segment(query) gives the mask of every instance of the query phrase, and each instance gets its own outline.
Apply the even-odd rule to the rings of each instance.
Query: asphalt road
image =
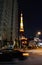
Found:
[[[36,49],[34,50],[29,50],[29,55],[30,53],[29,57],[26,58],[28,59],[22,60],[14,59],[11,61],[6,62],[8,61],[5,62],[0,62],[0,65],[15,65],[13,64],[18,65],[42,65],[42,49]]]

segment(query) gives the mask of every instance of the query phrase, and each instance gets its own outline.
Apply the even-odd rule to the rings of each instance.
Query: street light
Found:
[[[38,35],[41,35],[41,32],[37,32]]]
[[[38,46],[39,40],[40,42],[39,35],[41,35],[41,32],[39,30],[36,34],[36,38],[35,36],[34,40]]]
[[[42,34],[41,33],[39,30],[36,35],[36,37],[40,37],[38,36]]]

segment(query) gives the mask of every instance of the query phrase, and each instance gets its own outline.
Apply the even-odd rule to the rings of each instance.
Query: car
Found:
[[[14,56],[13,54],[14,57],[19,59],[20,60],[24,60],[29,57],[29,53],[28,52],[27,53],[25,49],[25,51],[23,50],[15,49],[14,52]]]
[[[5,46],[6,47],[2,47],[0,50],[0,61],[3,60],[3,61],[6,60],[4,61],[9,60],[7,61],[12,60],[13,56],[12,58],[13,49],[11,47],[9,48]]]
[[[1,59],[1,58],[7,60],[5,59],[10,60],[17,58],[20,60],[23,60],[27,58],[28,56],[29,58],[29,53],[25,51],[27,50],[21,49],[16,49],[18,48],[14,49],[13,50],[12,44],[10,47],[10,44],[7,48],[7,46],[2,47],[0,51],[0,61]]]

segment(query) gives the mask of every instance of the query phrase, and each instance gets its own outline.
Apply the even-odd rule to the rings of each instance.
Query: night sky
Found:
[[[37,31],[41,31],[42,33],[42,1],[38,0],[39,1],[35,0],[30,0],[32,1],[28,0],[18,0],[18,5],[19,15],[20,17],[20,13],[22,10],[23,14],[24,24],[25,36],[27,37],[31,37],[35,36],[35,35]]]

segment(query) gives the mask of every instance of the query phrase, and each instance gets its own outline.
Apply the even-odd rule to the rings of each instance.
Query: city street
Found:
[[[6,62],[8,61],[4,62],[0,62],[0,65],[15,65],[13,64],[18,65],[42,65],[42,49],[35,49],[31,50],[25,50],[29,52],[29,57],[28,58],[24,60],[20,60],[16,59],[16,58],[11,61]]]
[[[0,0],[0,65],[42,65],[42,2],[38,0],[39,1],[35,0],[32,1],[28,0]]]

